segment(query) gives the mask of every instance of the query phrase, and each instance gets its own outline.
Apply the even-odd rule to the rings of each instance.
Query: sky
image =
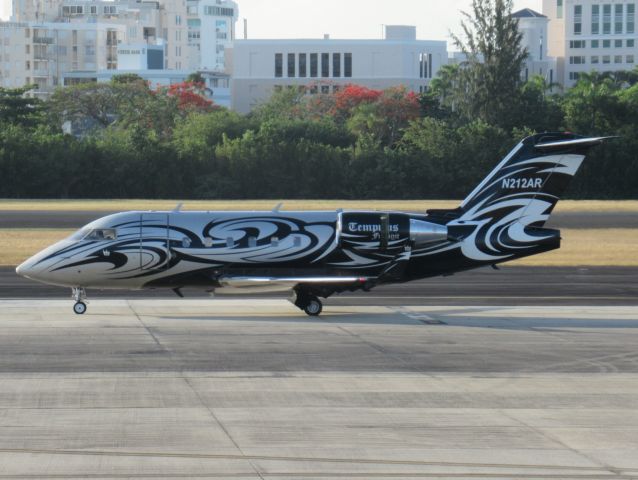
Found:
[[[425,40],[449,40],[449,31],[459,33],[460,10],[468,11],[472,0],[393,0],[389,1],[371,0],[237,0],[239,5],[239,20],[237,24],[237,38],[243,38],[243,18],[248,19],[248,38],[322,38],[324,34],[329,34],[332,38],[355,39],[381,38],[383,24],[410,25],[417,25],[417,38]],[[528,7],[540,12],[542,0],[514,0],[516,10]],[[0,17],[7,20],[11,12],[11,0],[0,0]]]

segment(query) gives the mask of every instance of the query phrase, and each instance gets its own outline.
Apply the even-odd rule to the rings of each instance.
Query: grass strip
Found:
[[[281,201],[277,200],[189,200],[182,201],[172,200],[22,200],[0,199],[0,210],[49,211],[71,210],[80,211],[116,211],[139,210],[173,210],[178,203],[183,203],[183,210],[271,210]],[[457,200],[282,200],[282,210],[335,210],[339,208],[350,209],[366,209],[412,211],[421,212],[431,208],[456,208],[461,202]],[[556,212],[594,212],[598,213],[611,212],[634,212],[638,214],[638,200],[567,200],[559,202],[556,208]]]
[[[561,249],[508,263],[508,265],[543,266],[638,266],[638,229],[561,229],[563,240]],[[44,248],[70,235],[73,230],[47,229],[0,229],[0,265],[7,266],[17,265],[30,256]]]

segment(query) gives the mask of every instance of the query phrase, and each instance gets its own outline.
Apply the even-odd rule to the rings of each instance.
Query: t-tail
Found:
[[[603,137],[590,138],[567,133],[544,133],[529,137],[520,142],[468,196],[456,210],[446,211],[429,211],[430,215],[446,222],[450,236],[461,242],[462,255],[473,261],[495,263],[559,248],[560,244],[560,231],[543,228],[559,199],[580,167],[589,150],[603,142]]]

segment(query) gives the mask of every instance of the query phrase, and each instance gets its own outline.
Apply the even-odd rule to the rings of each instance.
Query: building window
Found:
[[[603,34],[607,35],[612,33],[611,32],[611,6],[610,4],[607,4],[603,5]]]
[[[341,77],[341,54],[339,53],[333,53],[333,77]]]
[[[591,43],[591,48],[599,48],[599,41],[597,40],[592,40]]]
[[[428,78],[429,74],[429,69],[428,60],[429,58],[427,53],[423,53],[419,54],[419,74],[420,78]]]
[[[234,15],[234,8],[228,8],[213,6],[204,6],[204,15],[218,16],[233,17]]]
[[[90,14],[95,15],[97,14],[97,6],[90,6]]]
[[[633,64],[634,62],[634,55],[627,55],[626,58],[626,63],[629,64]]]
[[[344,56],[344,76],[347,77],[352,77],[352,53],[345,53]]]
[[[582,32],[582,5],[575,5],[574,8],[574,34],[579,36]]]
[[[311,54],[310,55],[310,76],[314,78],[318,77],[318,55],[317,53],[313,53]]]
[[[326,78],[330,76],[330,57],[329,53],[322,53],[321,56],[321,77]]]
[[[302,78],[307,76],[307,54],[303,53],[302,53],[298,55],[299,61],[299,67],[298,65],[299,73],[299,77],[303,77]]]
[[[630,3],[628,4],[627,5],[627,14],[626,33],[629,34],[634,34],[635,32],[635,4],[631,3]]]
[[[622,62],[622,55],[615,55],[614,58],[614,63],[617,64],[621,64]]]
[[[627,42],[627,45],[625,45],[629,48],[633,48],[635,44],[635,43],[634,39],[629,39],[625,42]]]
[[[287,76],[290,78],[295,77],[295,54],[290,52],[287,56],[287,62],[288,60],[287,67]]]
[[[605,64],[610,64],[610,56],[608,55],[604,55],[602,58],[602,63]]]
[[[614,7],[615,14],[614,19],[614,34],[623,34],[623,10],[624,4],[616,4]]]
[[[599,62],[599,57],[597,56],[592,56],[591,59],[591,64],[598,64]]]
[[[622,39],[616,39],[614,43],[615,48],[622,48],[623,43]]]
[[[594,36],[595,35],[599,34],[600,30],[600,6],[596,4],[597,5],[592,5],[592,15],[591,32]]]
[[[106,15],[113,15],[117,13],[116,7],[114,6],[104,6],[103,9],[103,13]]]
[[[322,85],[321,88],[321,93],[324,94],[329,94],[330,92],[330,86],[328,85]]]
[[[572,80],[578,80],[579,78],[579,72],[569,72],[569,79]]]
[[[279,53],[278,53],[276,54],[275,55],[275,77],[279,78],[283,76],[283,54]]]
[[[573,49],[579,49],[586,48],[586,41],[584,40],[571,40],[570,43],[570,48]]]
[[[569,59],[569,63],[577,65],[586,63],[585,57],[583,56],[570,56]]]
[[[603,40],[603,48],[610,48],[611,46],[611,41],[609,40]]]
[[[557,0],[557,18],[559,19],[563,18],[563,0]]]

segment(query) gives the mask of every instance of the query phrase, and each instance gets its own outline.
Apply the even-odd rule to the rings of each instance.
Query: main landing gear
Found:
[[[299,289],[295,291],[296,297],[294,303],[297,307],[304,311],[307,315],[312,316],[317,316],[321,314],[323,306],[322,303],[317,296],[304,290]]]
[[[86,292],[84,288],[80,287],[72,287],[72,297],[76,302],[73,307],[74,313],[81,315],[85,313],[87,309],[86,300]]]

